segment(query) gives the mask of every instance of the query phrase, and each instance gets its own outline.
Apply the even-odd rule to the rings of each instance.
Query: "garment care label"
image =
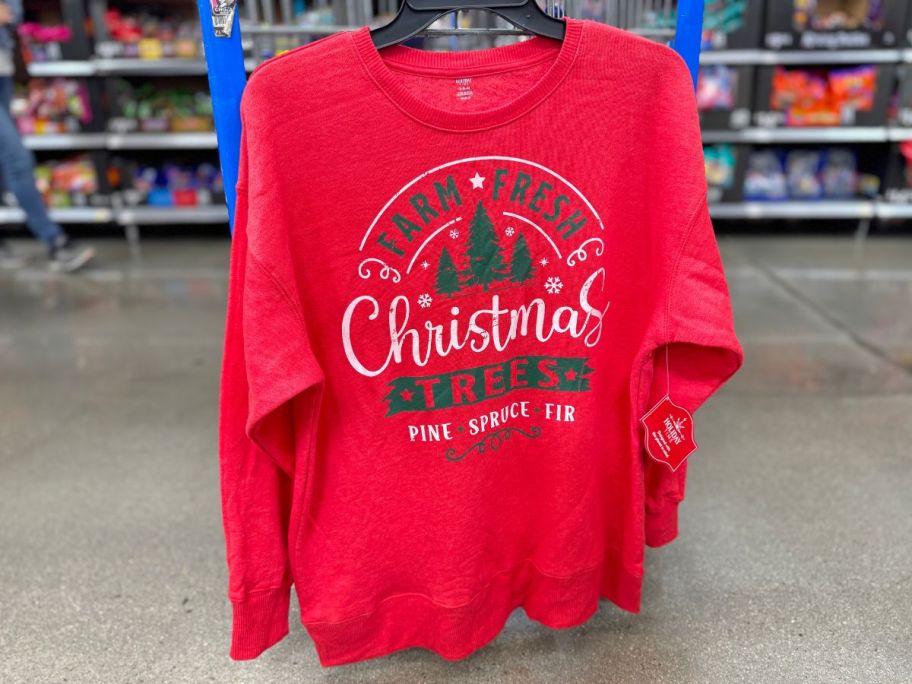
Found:
[[[667,394],[641,419],[646,431],[646,450],[654,460],[668,464],[674,472],[698,447],[693,435],[693,418],[687,410],[673,403]]]

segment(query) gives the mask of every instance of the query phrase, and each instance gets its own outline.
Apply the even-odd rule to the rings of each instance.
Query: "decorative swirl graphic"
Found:
[[[483,453],[488,449],[495,452],[500,447],[502,443],[510,438],[513,433],[518,433],[529,438],[537,438],[541,433],[541,428],[537,426],[533,426],[528,433],[521,429],[512,427],[507,427],[492,433],[487,434],[482,440],[471,446],[459,456],[455,456],[456,450],[451,448],[446,451],[445,456],[449,461],[457,461],[462,459],[473,451],[477,451],[479,454]]]
[[[401,278],[399,271],[380,259],[371,257],[365,259],[359,264],[358,271],[359,275],[365,279],[370,278],[372,274],[371,269],[366,265],[370,262],[374,262],[381,265],[378,274],[381,279],[386,280],[390,280],[394,283],[400,282]]]
[[[575,266],[577,262],[583,262],[587,260],[589,256],[585,246],[591,243],[597,243],[594,249],[595,256],[601,256],[604,251],[604,243],[601,238],[590,238],[581,244],[580,247],[568,255],[566,261],[567,265],[571,267]]]

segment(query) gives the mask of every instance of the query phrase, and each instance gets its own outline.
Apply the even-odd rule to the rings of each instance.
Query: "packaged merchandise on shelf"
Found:
[[[787,201],[848,200],[858,198],[875,198],[880,189],[880,177],[876,174],[863,171],[857,151],[847,148],[806,148],[780,149],[763,147],[752,150],[747,163],[744,181],[744,198],[749,201]]]
[[[777,153],[770,149],[759,149],[750,154],[745,174],[744,189],[744,197],[748,200],[759,200],[780,201],[788,199],[788,195],[786,177],[782,161]]]
[[[734,66],[718,64],[700,66],[697,90],[697,100],[700,117],[701,127],[706,130],[725,129],[740,129],[750,126],[754,78],[754,67],[749,65]]]
[[[757,71],[757,92],[755,101],[754,124],[759,127],[874,126],[883,125],[891,96],[896,67],[889,65],[819,66],[802,67],[778,65],[774,67],[759,67]]]
[[[72,30],[66,25],[45,25],[33,22],[24,22],[17,27],[17,33],[19,37],[23,60],[26,64],[64,60],[64,45],[72,39]]]
[[[185,207],[219,205],[225,202],[224,187],[221,173],[217,166],[209,163],[185,164],[166,163],[162,165],[141,164],[133,160],[117,159],[109,167],[107,176],[110,186],[120,191],[118,197],[127,206]]]
[[[95,163],[86,155],[80,155],[69,159],[49,161],[37,164],[35,170],[36,185],[44,198],[48,206],[54,208],[97,206],[106,204],[107,198],[99,194],[99,186]]]
[[[211,97],[204,90],[192,90],[185,87],[161,88],[151,82],[146,82],[136,88],[127,81],[122,79],[114,82],[112,116],[108,122],[108,129],[118,133],[141,132],[208,132],[214,130]]]
[[[21,134],[32,135],[72,133],[84,130],[94,119],[86,85],[83,81],[66,78],[55,78],[50,80],[40,79],[31,79],[24,94],[20,90],[14,97],[11,104],[11,112]]]
[[[700,68],[698,85],[696,94],[699,111],[708,111],[729,110],[733,108],[735,104],[738,76],[734,67],[722,64],[705,66]]]
[[[198,18],[179,18],[163,19],[148,13],[123,15],[118,9],[110,9],[105,14],[105,28],[111,40],[100,40],[96,45],[96,51],[99,56],[107,58],[128,58],[151,59],[176,58],[194,59],[200,57],[200,35]]]
[[[701,50],[705,51],[712,50],[759,48],[763,23],[763,0],[705,0]]]
[[[745,147],[725,143],[725,144],[704,145],[704,158],[706,174],[708,199],[709,203],[736,202],[741,199],[744,169]]]
[[[306,36],[293,33],[289,34],[265,34],[253,35],[250,39],[250,53],[257,62],[271,58],[301,45],[302,37],[306,39],[319,37],[319,33],[312,36]],[[293,23],[297,26],[313,26],[317,27],[337,25],[344,22],[339,19],[332,5],[306,8],[302,0],[295,0],[293,8]],[[459,17],[460,27],[466,27],[468,14],[463,12]],[[375,20],[384,23],[382,15],[376,15]],[[391,20],[393,15],[388,15],[386,21]]]
[[[766,26],[764,38],[765,47],[776,50],[803,49],[824,50],[894,48],[898,46],[905,31],[909,0],[770,0],[766,5]]]
[[[742,49],[759,47],[761,34],[763,10],[763,0],[705,0],[702,30],[702,50]],[[676,24],[676,11],[670,2],[664,3],[650,3],[638,17],[636,23],[639,28],[654,31],[664,30],[673,35]],[[582,0],[578,14],[581,18],[611,24],[617,19],[617,9],[602,0]]]

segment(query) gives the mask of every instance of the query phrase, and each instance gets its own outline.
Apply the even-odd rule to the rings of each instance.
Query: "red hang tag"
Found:
[[[687,410],[673,403],[666,394],[641,420],[646,430],[646,450],[654,460],[668,464],[674,472],[698,447],[694,437],[693,418]]]

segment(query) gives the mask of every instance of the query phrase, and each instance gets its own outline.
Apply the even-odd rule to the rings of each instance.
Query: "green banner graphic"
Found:
[[[499,363],[443,373],[437,375],[395,378],[390,384],[390,391],[385,398],[390,403],[387,416],[406,411],[428,411],[476,403],[497,397],[519,389],[528,389],[581,392],[590,390],[589,376],[593,369],[586,364],[588,358],[544,356],[521,356]]]

